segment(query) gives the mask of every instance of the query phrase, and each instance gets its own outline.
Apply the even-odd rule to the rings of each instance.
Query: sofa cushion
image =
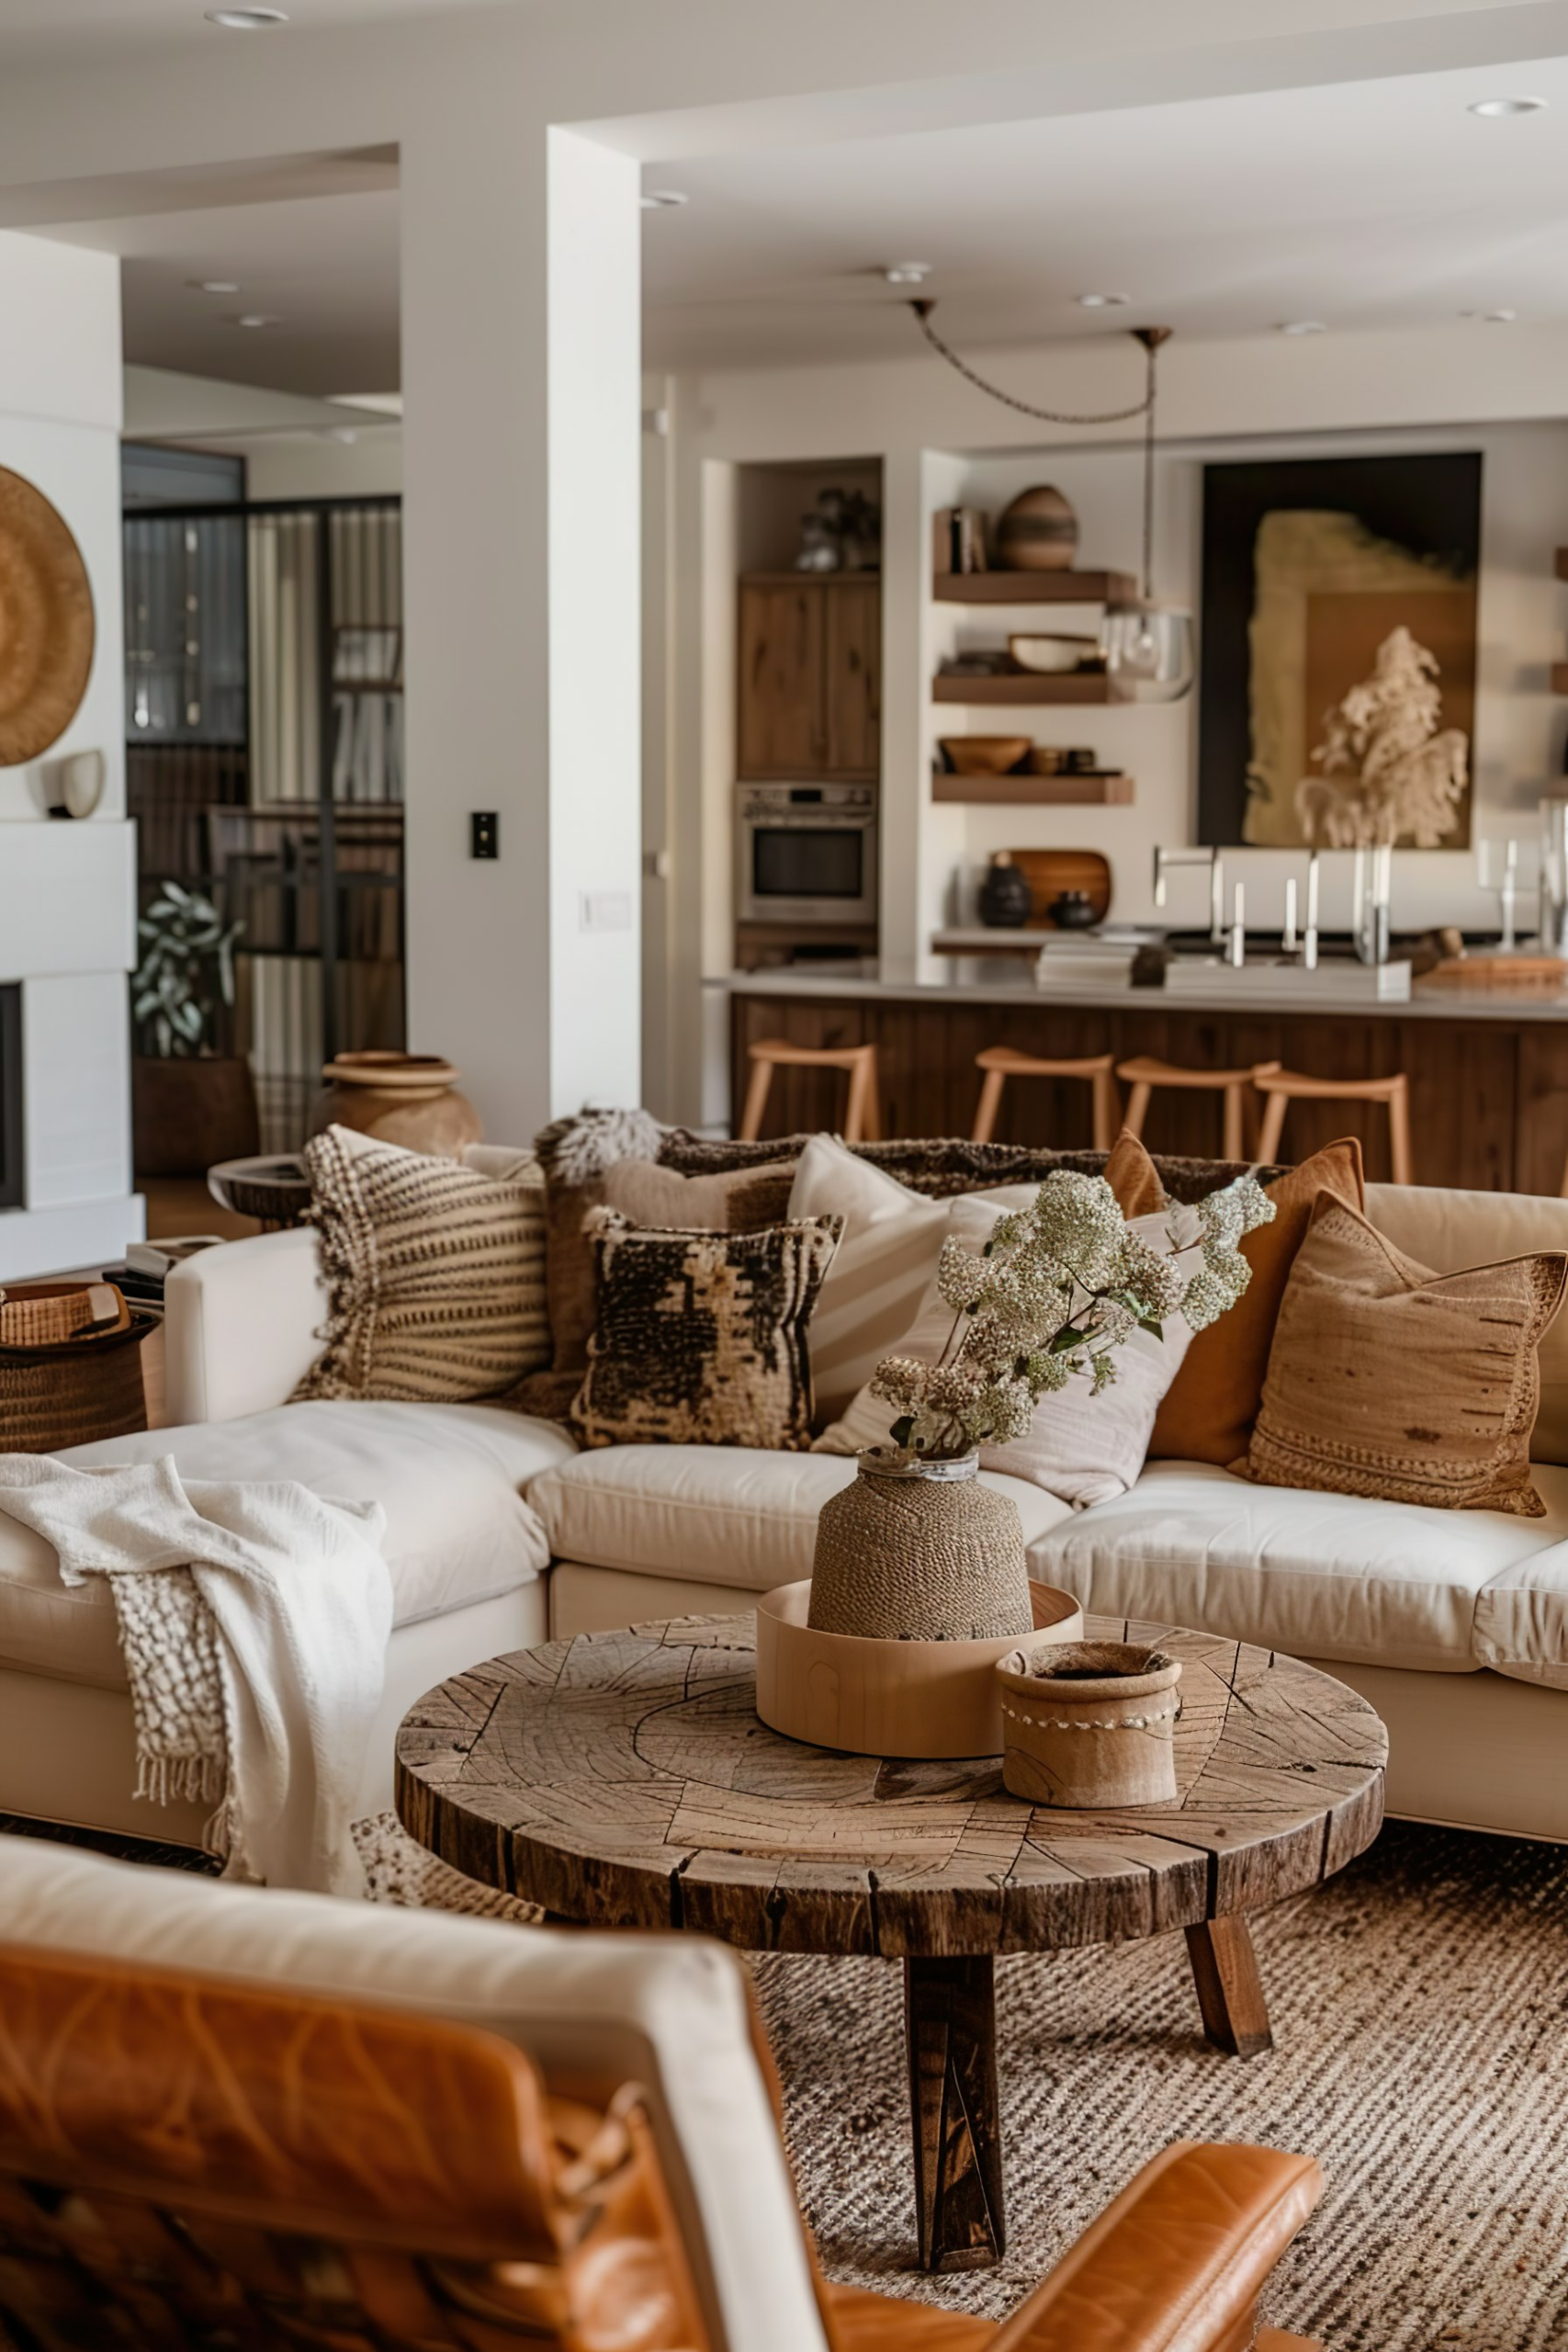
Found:
[[[61,1458],[81,1467],[174,1456],[183,1475],[196,1480],[296,1479],[327,1499],[381,1501],[387,1512],[386,1553],[394,1587],[394,1623],[406,1625],[513,1589],[542,1574],[550,1557],[544,1530],[523,1493],[536,1475],[571,1455],[571,1440],[560,1428],[487,1407],[317,1401],[295,1404],[235,1420],[151,1431],[69,1449]],[[52,1550],[42,1539],[0,1513],[0,1662],[118,1689],[126,1685],[111,1598],[102,1577],[69,1590],[61,1583]]]
[[[546,1473],[530,1489],[530,1501],[544,1522],[555,1556],[575,1562],[762,1591],[811,1574],[818,1516],[823,1504],[856,1476],[853,1462],[845,1457],[672,1445],[617,1447],[583,1454]],[[1020,1479],[982,1473],[984,1483],[1016,1501],[1027,1544],[1069,1515],[1066,1504]]]
[[[1477,1645],[1482,1596],[1496,1623],[1509,1606],[1501,1597],[1524,1566],[1568,1539],[1568,1471],[1540,1465],[1536,1476],[1548,1516],[1537,1521],[1497,1511],[1456,1512],[1342,1495],[1258,1487],[1209,1464],[1151,1463],[1128,1494],[1096,1507],[1029,1544],[1030,1574],[1074,1592],[1086,1607],[1100,1612],[1183,1624],[1307,1657],[1430,1671],[1462,1672],[1500,1661]]]

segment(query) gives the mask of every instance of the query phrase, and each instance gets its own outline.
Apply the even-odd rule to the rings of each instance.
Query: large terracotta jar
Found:
[[[382,1049],[340,1054],[322,1069],[326,1088],[312,1110],[310,1134],[337,1124],[401,1148],[454,1159],[483,1136],[482,1124],[468,1099],[456,1089],[460,1071],[444,1058]]]

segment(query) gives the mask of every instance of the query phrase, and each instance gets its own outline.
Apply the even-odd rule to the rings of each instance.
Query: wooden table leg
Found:
[[[1248,2058],[1269,2051],[1273,2045],[1265,1996],[1246,1915],[1236,1913],[1186,1928],[1188,1951],[1207,2039],[1228,2053]]]
[[[912,1958],[905,1962],[906,2013],[920,2267],[929,2271],[984,2267],[999,2258],[1006,2244],[995,2031],[994,1964],[990,1956]]]

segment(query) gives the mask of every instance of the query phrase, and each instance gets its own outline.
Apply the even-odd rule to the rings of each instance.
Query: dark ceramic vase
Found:
[[[1032,894],[1023,874],[1007,853],[998,853],[993,859],[979,895],[979,911],[982,922],[988,927],[1019,928],[1027,922],[1032,910]]]

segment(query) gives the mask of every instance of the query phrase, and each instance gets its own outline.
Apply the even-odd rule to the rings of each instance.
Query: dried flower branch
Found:
[[[1238,1245],[1245,1235],[1274,1218],[1275,1208],[1255,1179],[1246,1175],[1183,1213],[1194,1230],[1181,1242],[1168,1221],[1165,1251],[1128,1226],[1106,1180],[1059,1170],[1045,1180],[1029,1208],[999,1217],[981,1257],[951,1238],[943,1244],[937,1277],[939,1295],[954,1312],[954,1325],[938,1363],[892,1355],[878,1364],[871,1392],[896,1408],[889,1433],[899,1451],[943,1460],[1025,1435],[1041,1396],[1063,1388],[1072,1375],[1088,1376],[1097,1396],[1116,1378],[1115,1351],[1139,1329],[1162,1339],[1164,1318],[1179,1311],[1195,1331],[1215,1320],[1242,1296],[1251,1273]],[[1201,1263],[1185,1279],[1176,1254],[1197,1247]]]

